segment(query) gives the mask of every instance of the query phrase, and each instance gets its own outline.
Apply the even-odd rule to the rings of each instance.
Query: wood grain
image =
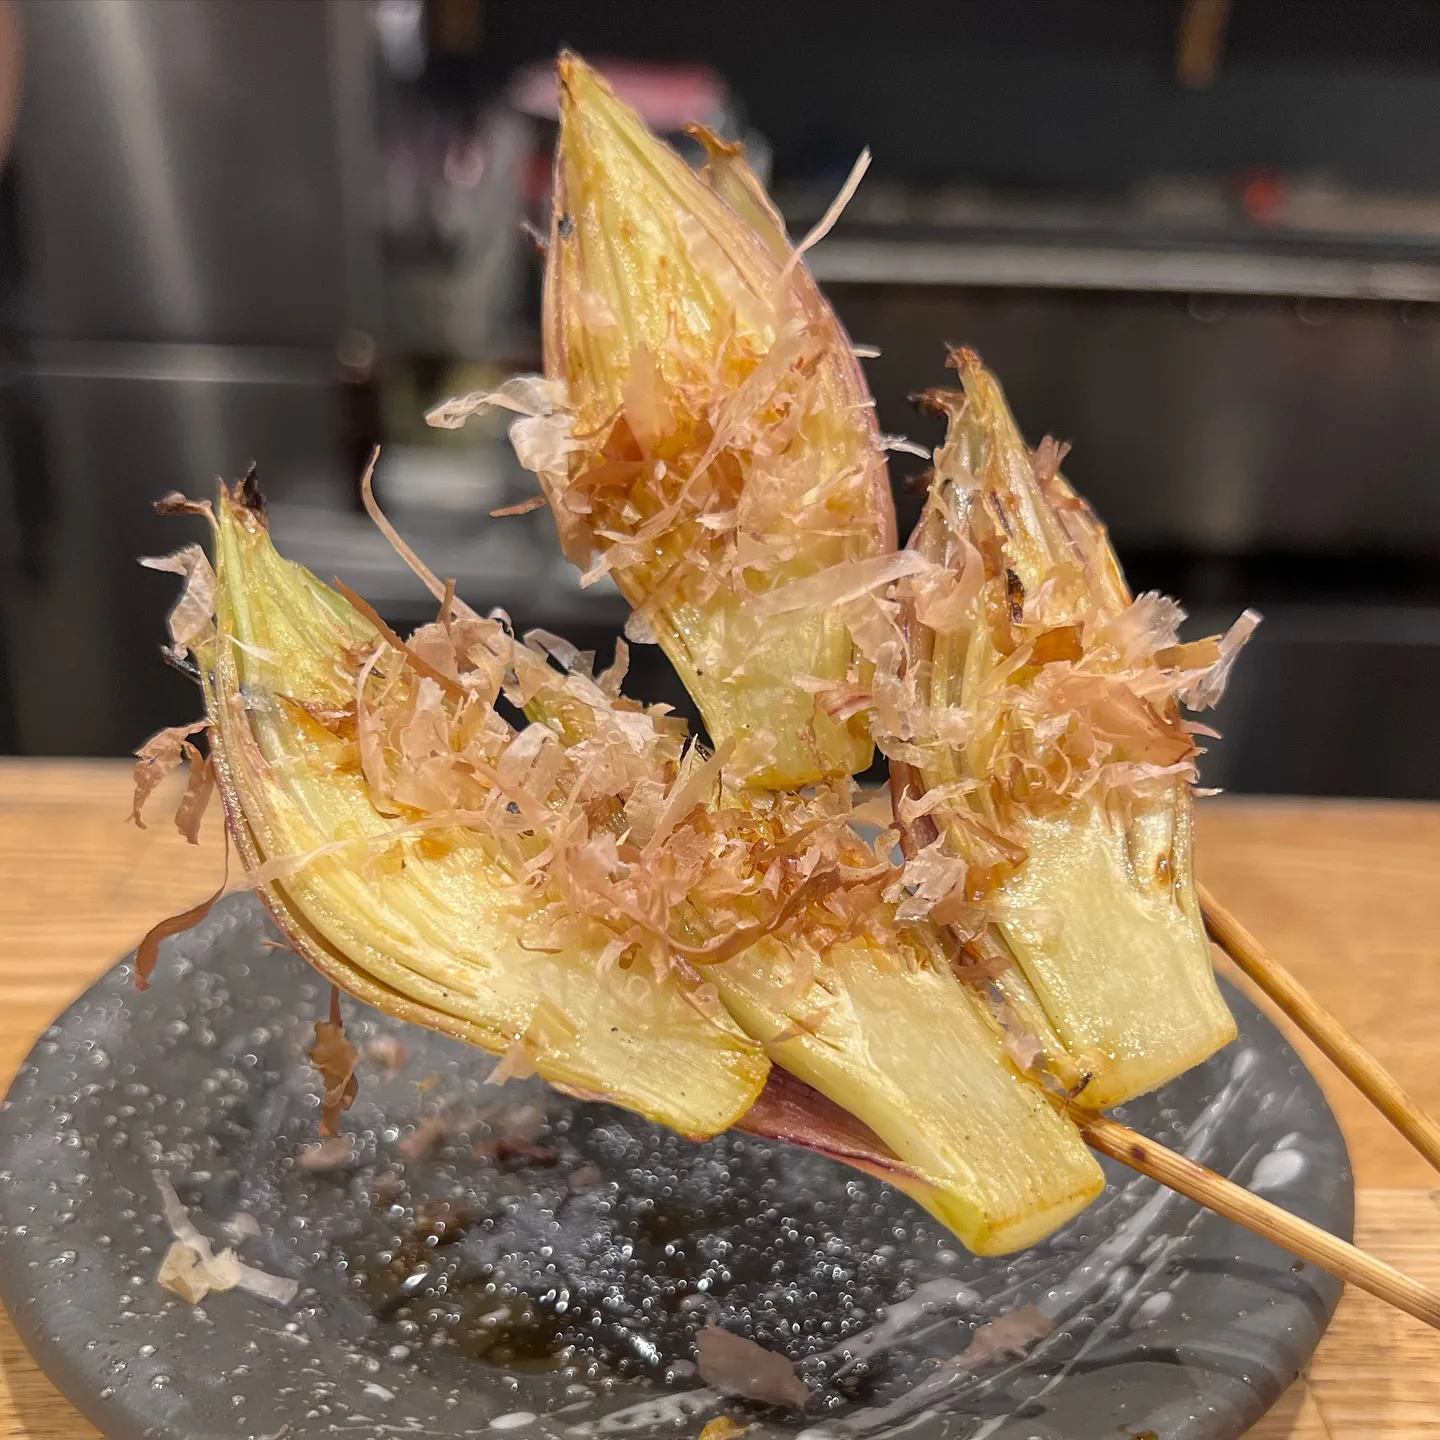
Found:
[[[1440,1015],[1440,805],[1385,802],[1276,800],[1262,803],[1224,799],[1200,805],[1198,871],[1219,899],[1332,1011],[1431,1115],[1440,1114],[1440,1066],[1436,1066],[1436,1020]],[[1358,1185],[1377,1188],[1437,1188],[1440,1178],[1315,1048],[1282,1018],[1280,1024],[1317,1076],[1351,1141]],[[1231,965],[1227,972],[1273,1016],[1275,1010]]]
[[[1313,1042],[1359,1092],[1395,1127],[1431,1168],[1440,1171],[1440,1121],[1419,1106],[1367,1047],[1362,1046],[1333,1012],[1326,1008],[1201,882],[1196,887],[1207,932],[1226,957],[1251,981]]]
[[[1435,1067],[1435,1018],[1440,1015],[1440,806],[1334,802],[1220,800],[1201,806],[1199,870],[1213,890],[1429,1109],[1440,1112],[1440,1067]],[[110,762],[0,760],[0,1085],[4,1084],[39,1032],[77,992],[127,950],[151,924],[214,891],[223,867],[217,829],[211,826],[198,847],[187,846],[168,821],[178,787],[156,794],[146,831],[129,826],[129,767]],[[1440,1336],[1368,1296],[1350,1291],[1309,1370],[1252,1432],[1250,1440],[1440,1440]],[[1432,1287],[1440,1283],[1440,1180],[1303,1039],[1299,1046],[1325,1086],[1346,1131],[1360,1188],[1357,1242]],[[93,1440],[98,1433],[57,1396],[0,1315],[0,1440]]]

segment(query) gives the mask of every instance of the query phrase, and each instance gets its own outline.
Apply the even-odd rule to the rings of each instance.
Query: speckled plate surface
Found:
[[[363,1046],[360,1099],[347,1117],[352,1152],[313,1154],[318,1080],[303,1059],[324,992],[302,962],[274,945],[257,902],[228,900],[197,930],[166,945],[152,990],[135,995],[126,961],[71,1007],[35,1047],[0,1112],[0,1292],[27,1344],[63,1392],[111,1438],[472,1436],[515,1430],[525,1440],[692,1434],[722,1411],[757,1426],[751,1435],[1026,1440],[1231,1440],[1267,1409],[1312,1353],[1338,1298],[1339,1284],[1284,1252],[1120,1170],[1093,1208],[1039,1248],[999,1262],[965,1256],[927,1215],[882,1184],[790,1148],[735,1135],[697,1147],[612,1108],[569,1100],[533,1083],[484,1086],[489,1057],[351,1005],[348,1030]],[[1342,1236],[1351,1234],[1353,1190],[1343,1139],[1315,1083],[1270,1024],[1233,991],[1238,1043],[1121,1117]],[[289,1308],[233,1290],[186,1307],[153,1279],[169,1240],[155,1174],[168,1175],[200,1228],[220,1246],[230,1226],[245,1261],[300,1283]],[[721,1400],[695,1376],[693,1335],[709,1318],[792,1357],[813,1393],[803,1416]],[[961,1361],[977,1327],[1023,1305],[1039,1305],[1055,1327],[1022,1358]]]

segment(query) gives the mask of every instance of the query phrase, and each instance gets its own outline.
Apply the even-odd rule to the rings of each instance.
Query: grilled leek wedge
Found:
[[[862,1121],[908,1168],[945,1181],[916,1187],[902,1174],[888,1177],[926,1207],[978,1255],[1001,1254],[1034,1244],[1087,1206],[1103,1188],[1103,1176],[1072,1124],[1061,1116],[1038,1086],[1023,1079],[1005,1055],[1005,1037],[980,996],[956,979],[934,934],[917,930],[897,936],[885,949],[860,938],[830,946],[812,983],[795,993],[792,959],[764,941],[719,969],[714,980],[727,1007],[748,1033],[764,1042],[772,1060]]]
[[[1199,706],[1216,698],[1234,653],[1255,621],[1247,613],[1229,635],[1181,646],[1175,633],[1183,612],[1157,594],[1131,599],[1104,530],[1057,470],[1062,454],[1051,441],[1031,455],[996,382],[972,351],[954,354],[964,394],[933,393],[928,399],[951,417],[923,515],[910,547],[935,567],[910,583],[905,674],[895,678],[904,733],[883,743],[895,754],[899,813],[919,823],[934,866],[952,859],[949,893],[935,895],[934,915],[1017,961],[1070,1061],[1087,1079],[1079,1098],[1089,1107],[1109,1106],[1158,1087],[1235,1038],[1235,1024],[1216,987],[1191,869],[1196,728],[1181,718],[1180,699]]]
[[[370,622],[343,598],[274,551],[261,513],[227,490],[219,499],[215,628],[197,650],[212,728],[212,752],[230,827],[248,871],[275,876],[258,887],[278,923],[304,956],[333,982],[381,1009],[499,1053],[521,1045],[533,1070],[563,1089],[606,1098],[693,1137],[708,1137],[731,1126],[752,1105],[770,1066],[764,1054],[721,1010],[706,1015],[688,1002],[678,974],[626,976],[647,993],[627,1004],[616,985],[603,983],[596,961],[613,936],[598,925],[573,924],[565,949],[533,943],[512,877],[516,857],[481,830],[459,824],[406,828],[422,813],[413,806],[379,805],[359,751],[356,674],[367,656],[380,655],[364,682],[375,689],[412,686],[412,678]]]
[[[658,639],[694,698],[717,745],[737,739],[753,785],[788,789],[867,768],[874,752],[863,716],[835,719],[793,677],[839,686],[856,663],[852,637],[827,590],[801,588],[821,572],[893,553],[896,535],[885,458],[862,375],[843,330],[789,245],[761,190],[743,188],[743,162],[732,155],[713,188],[696,175],[577,57],[560,58],[561,123],[544,300],[546,411],[531,416],[518,449],[539,475],[567,554],[593,578],[607,571],[635,609],[630,637]],[[438,408],[431,423],[455,424],[494,397],[474,396]],[[720,196],[753,196],[749,213],[767,225],[762,236]]]

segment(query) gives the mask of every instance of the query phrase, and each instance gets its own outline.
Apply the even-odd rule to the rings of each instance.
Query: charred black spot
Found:
[[[1006,568],[1005,574],[1007,603],[1011,620],[1015,623],[1021,623],[1023,619],[1023,606],[1025,595],[1023,583],[1013,569]]]
[[[266,517],[266,501],[258,483],[258,466],[252,462],[239,484],[237,495],[239,503],[250,513],[263,521]]]
[[[1013,523],[1000,494],[992,490],[988,490],[983,493],[987,503],[997,522],[1006,535],[1013,537],[1015,532]]]
[[[567,239],[573,234],[574,224],[572,216],[568,214],[562,214],[557,221],[557,232],[561,239]]]

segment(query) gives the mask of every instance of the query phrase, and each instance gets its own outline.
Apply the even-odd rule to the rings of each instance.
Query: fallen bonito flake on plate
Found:
[[[1045,1338],[1054,1330],[1054,1323],[1035,1305],[1021,1307],[977,1328],[969,1344],[956,1363],[961,1369],[975,1369],[1002,1355],[1024,1353],[1031,1344]]]
[[[783,1405],[802,1410],[809,1399],[809,1391],[786,1357],[711,1323],[696,1335],[699,1374],[706,1382],[723,1393],[761,1403]]]
[[[278,1304],[289,1305],[300,1288],[297,1280],[274,1275],[241,1261],[232,1247],[215,1254],[210,1243],[194,1224],[167,1176],[155,1171],[154,1178],[161,1195],[163,1215],[175,1239],[163,1258],[156,1277],[159,1284],[193,1306],[211,1293],[240,1289]]]

